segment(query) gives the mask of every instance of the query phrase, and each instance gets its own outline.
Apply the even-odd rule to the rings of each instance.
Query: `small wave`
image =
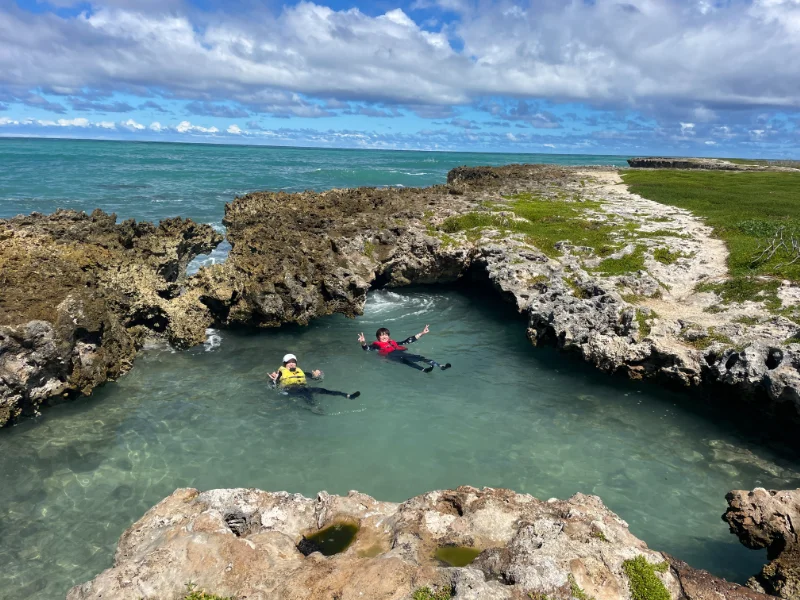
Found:
[[[338,416],[350,414],[359,413],[366,411],[366,407],[362,407],[362,408],[350,410],[333,412],[326,412],[321,415],[323,416]]]
[[[209,328],[205,330],[206,338],[204,343],[205,351],[210,352],[215,350],[221,346],[222,341],[222,337],[217,329]]]
[[[364,323],[369,323],[376,317],[380,317],[381,322],[392,322],[430,313],[436,309],[437,296],[417,296],[411,297],[387,290],[380,290],[370,296],[365,307]],[[397,312],[397,316],[387,316]]]
[[[404,175],[413,176],[422,176],[429,175],[432,173],[424,172],[415,173],[409,172],[403,172]]]

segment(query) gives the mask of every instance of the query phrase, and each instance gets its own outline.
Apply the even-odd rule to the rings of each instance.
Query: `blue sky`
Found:
[[[95,2],[8,0],[0,8],[0,135],[403,149],[616,154],[800,157],[800,48],[800,0],[409,0],[281,2],[272,0],[108,0]]]

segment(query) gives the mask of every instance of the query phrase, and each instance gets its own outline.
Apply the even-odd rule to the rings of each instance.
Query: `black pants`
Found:
[[[330,390],[319,387],[309,387],[305,385],[290,385],[281,390],[290,396],[303,398],[308,404],[313,406],[316,405],[314,394],[330,395],[335,396],[347,397],[349,395],[344,392]]]
[[[409,354],[403,351],[394,351],[387,355],[389,359],[398,362],[400,362],[417,370],[424,370],[424,367],[416,363],[423,362],[428,364],[425,366],[437,365],[438,363],[418,354]]]

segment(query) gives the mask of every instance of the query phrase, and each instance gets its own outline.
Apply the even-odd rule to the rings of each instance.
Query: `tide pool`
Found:
[[[304,328],[294,326],[260,332],[210,331],[206,345],[180,352],[164,347],[147,348],[129,374],[90,397],[47,409],[40,418],[0,431],[0,565],[1,595],[18,600],[62,598],[70,586],[89,579],[110,565],[119,535],[154,504],[178,487],[253,487],[312,495],[321,490],[339,494],[356,489],[383,500],[401,501],[426,491],[463,485],[506,487],[544,499],[582,493],[598,494],[650,547],[668,552],[696,566],[741,583],[765,562],[765,553],[744,549],[720,518],[729,489],[756,487],[783,488],[800,486],[800,464],[759,445],[703,407],[690,408],[685,397],[660,390],[655,386],[609,377],[552,350],[533,348],[524,336],[525,324],[493,294],[462,288],[430,287],[370,293],[364,316],[352,321],[340,316],[323,317]],[[325,388],[362,392],[359,398],[320,397],[321,416],[300,402],[267,388],[268,374],[288,351],[298,355],[302,369],[322,368]],[[432,331],[410,349],[453,366],[451,370],[425,374],[362,351],[356,339],[360,331],[372,339],[377,328],[386,325],[397,340],[418,332],[429,322]]]

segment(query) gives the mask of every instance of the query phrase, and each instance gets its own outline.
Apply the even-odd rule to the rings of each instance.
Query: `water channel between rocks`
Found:
[[[524,336],[524,323],[495,296],[444,287],[372,292],[363,317],[353,321],[337,316],[319,319],[306,328],[290,327],[256,333],[212,332],[206,345],[182,352],[153,347],[144,352],[131,373],[88,398],[47,409],[43,417],[0,432],[0,565],[0,596],[17,600],[62,598],[71,584],[89,579],[110,564],[119,534],[155,503],[178,487],[249,487],[314,494],[320,490],[341,494],[355,488],[382,500],[401,501],[425,491],[462,485],[506,487],[542,498],[567,497],[578,491],[600,495],[648,545],[740,583],[758,570],[766,555],[743,548],[721,520],[728,490],[760,486],[783,489],[800,486],[800,465],[759,446],[701,407],[689,408],[686,399],[649,385],[608,377],[550,350],[533,348]],[[300,402],[266,388],[267,374],[287,351],[299,355],[301,367],[324,369],[326,388],[362,392],[358,400],[322,396],[319,407],[328,414],[316,415]],[[428,322],[432,331],[411,349],[454,366],[451,370],[425,374],[363,352],[355,338],[361,330],[371,339],[379,326],[388,326],[397,340],[421,330]]]

